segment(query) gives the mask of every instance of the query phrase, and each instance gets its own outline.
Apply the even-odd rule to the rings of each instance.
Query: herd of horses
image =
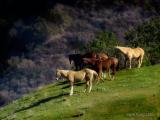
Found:
[[[73,95],[73,86],[75,81],[78,80],[84,80],[86,81],[86,85],[85,90],[86,91],[89,86],[89,92],[91,91],[92,87],[92,82],[95,77],[98,81],[103,80],[103,76],[102,74],[104,70],[106,72],[106,76],[107,78],[107,73],[110,80],[114,80],[115,75],[117,70],[119,66],[119,62],[118,58],[109,56],[105,53],[101,52],[102,53],[89,52],[91,53],[79,54],[72,54],[68,55],[69,60],[71,65],[73,62],[75,66],[75,70],[63,70],[57,69],[56,72],[56,76],[57,80],[62,77],[68,79],[70,83],[71,88],[70,91],[70,95]],[[134,58],[137,60],[138,64],[138,68],[140,68],[141,67],[144,55],[144,50],[141,48],[136,48],[124,47],[116,46],[115,49],[116,50],[123,54],[123,55],[125,59],[124,61],[126,66],[129,61],[129,69],[133,68],[132,67],[132,59]]]

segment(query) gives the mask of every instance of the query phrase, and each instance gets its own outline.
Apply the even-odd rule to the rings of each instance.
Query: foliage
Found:
[[[100,52],[106,52],[112,55],[113,55],[114,50],[113,47],[119,45],[120,43],[116,37],[114,33],[111,32],[101,31],[99,32],[98,32],[97,36],[85,46],[85,49],[89,49],[89,51]]]
[[[152,63],[151,64],[159,63],[160,56],[159,52],[160,54],[160,17],[155,17],[139,26],[134,29],[130,29],[126,34],[126,39],[128,40],[128,44],[131,46],[135,47],[139,47],[137,46],[144,48],[145,50],[146,57],[150,60],[148,61]]]

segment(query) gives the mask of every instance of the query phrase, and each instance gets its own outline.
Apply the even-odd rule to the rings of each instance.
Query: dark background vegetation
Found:
[[[66,56],[70,53],[75,53],[75,51],[85,51],[86,44],[95,50],[100,51],[107,51],[111,55],[113,55],[112,47],[117,44],[121,44],[135,47],[139,46],[144,48],[147,54],[146,55],[144,65],[148,65],[158,63],[160,58],[158,51],[160,51],[159,42],[160,27],[159,22],[160,0],[83,0],[40,0],[0,0],[0,104],[2,105],[14,99],[16,99],[34,89],[45,84],[51,83],[55,78],[54,72],[56,68],[65,68],[70,69],[71,67]],[[100,40],[104,45],[99,45]],[[155,37],[153,39],[153,33]],[[153,50],[150,46],[152,46]]]

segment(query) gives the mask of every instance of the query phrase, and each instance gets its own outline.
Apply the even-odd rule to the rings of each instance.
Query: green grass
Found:
[[[65,120],[125,120],[160,120],[160,65],[156,65],[154,66],[144,67],[139,69],[135,68],[130,70],[124,70],[117,72],[116,79],[113,81],[105,80],[105,82],[97,84],[94,84],[93,89],[91,93],[83,93],[84,86],[81,82],[74,87],[74,96],[68,96],[69,90],[69,85],[64,83],[64,81],[60,81],[38,89],[25,96],[18,100],[13,102],[6,106],[0,109],[0,119],[5,120]]]

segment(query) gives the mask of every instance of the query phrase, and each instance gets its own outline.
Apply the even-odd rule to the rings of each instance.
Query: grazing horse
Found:
[[[94,67],[98,59],[96,58],[83,58],[83,64],[86,65],[90,65],[92,69]]]
[[[83,54],[72,54],[68,55],[69,60],[70,64],[71,64],[73,60],[76,70],[79,70],[83,68],[83,58],[95,58],[96,56],[97,55],[93,52],[89,53]]]
[[[119,64],[118,59],[113,57],[109,57],[108,59],[103,59],[99,58],[101,59],[95,58],[97,59],[91,58],[83,58],[83,62],[86,64],[91,65],[93,69],[95,69],[98,73],[99,74],[99,78],[102,79],[102,71],[106,71],[106,74],[107,72],[110,79],[111,79],[115,79],[114,78],[116,71],[117,68]],[[111,74],[110,69],[112,70],[112,76],[113,74],[112,78],[111,77],[110,72]],[[107,74],[106,75],[107,77]]]
[[[103,60],[108,59],[108,55],[105,53],[99,53],[97,54],[93,53],[91,57],[84,57],[83,60],[83,65],[91,65],[92,68],[94,66],[96,61],[99,59]]]
[[[73,86],[75,81],[78,80],[86,80],[86,86],[84,91],[85,93],[89,85],[89,92],[91,92],[92,86],[92,82],[94,77],[96,77],[96,79],[98,79],[98,75],[96,71],[86,68],[79,71],[65,70],[56,70],[56,78],[57,80],[61,77],[68,79],[70,83],[71,88],[70,91],[70,95],[73,95]]]
[[[118,65],[119,65],[118,59],[114,57],[109,57],[109,58],[104,60],[103,58],[103,60],[99,59],[96,63],[96,67],[98,71],[99,77],[101,80],[102,78],[102,71],[106,71],[106,77],[108,72],[108,75],[109,79],[114,80],[114,79]],[[112,70],[112,77],[111,75],[111,71],[109,70]]]
[[[127,67],[127,61],[129,61],[129,69],[131,69],[131,62],[133,58],[136,58],[138,62],[138,68],[140,68],[141,67],[144,55],[144,50],[142,48],[138,47],[137,48],[123,47],[118,46],[114,48],[118,49],[123,55],[124,53],[125,59],[125,63]]]
[[[71,64],[73,60],[76,70],[82,69],[83,65],[82,63],[84,62],[82,61],[83,55],[82,54],[72,54],[68,55],[68,56],[70,64]]]

